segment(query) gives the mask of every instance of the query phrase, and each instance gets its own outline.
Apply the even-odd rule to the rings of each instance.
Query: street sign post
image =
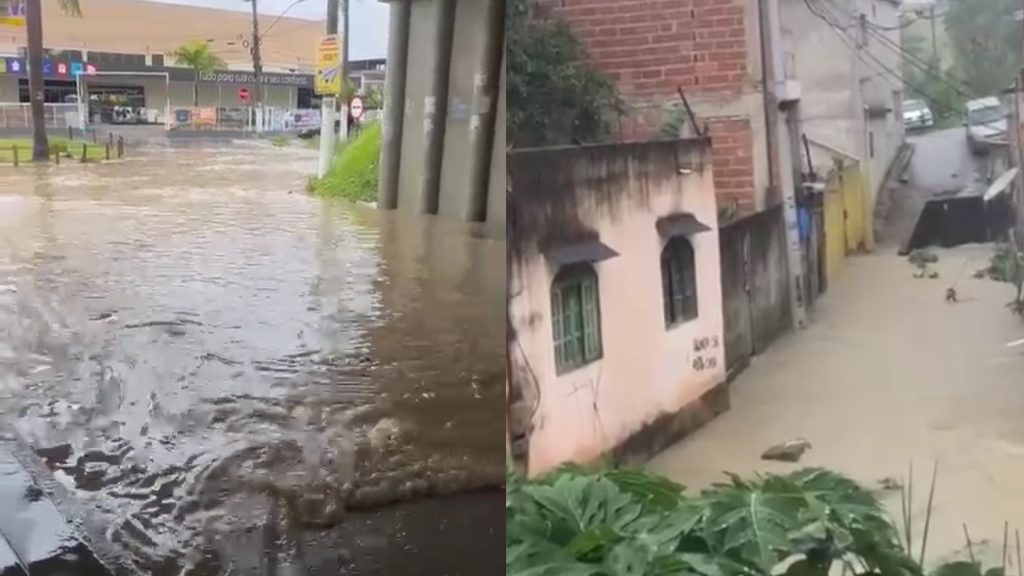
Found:
[[[318,45],[316,59],[315,92],[323,96],[336,96],[341,93],[343,78],[342,70],[343,64],[341,45],[337,34],[323,36]]]
[[[238,90],[238,95],[239,99],[243,102],[249,102],[251,95],[251,91],[247,88],[243,87]]]
[[[352,98],[350,105],[350,112],[354,120],[360,120],[365,112],[364,104],[361,98],[357,96]]]

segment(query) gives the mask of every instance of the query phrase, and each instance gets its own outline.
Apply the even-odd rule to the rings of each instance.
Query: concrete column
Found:
[[[419,195],[419,212],[425,214],[437,214],[439,206],[440,182],[448,98],[449,76],[451,61],[454,24],[455,0],[433,0],[432,17],[434,49],[423,112],[424,164]]]
[[[486,29],[483,49],[477,58],[475,65],[473,111],[469,126],[470,162],[469,169],[470,193],[463,216],[466,221],[484,221],[487,215],[488,201],[488,189],[495,130],[496,93],[502,68],[502,57],[504,49],[505,0],[470,0],[483,2],[485,6]]]
[[[378,193],[378,208],[383,209],[397,209],[399,186],[399,174],[401,162],[401,147],[405,108],[405,90],[407,74],[410,7],[409,0],[395,0],[390,3],[390,21],[385,88],[384,111]]]

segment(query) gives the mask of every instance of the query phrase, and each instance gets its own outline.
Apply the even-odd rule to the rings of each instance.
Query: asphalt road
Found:
[[[940,193],[958,191],[970,186],[975,182],[979,163],[970,153],[967,147],[965,131],[961,126],[908,137],[908,142],[915,146],[915,153],[911,163],[911,179],[915,187],[923,192]]]
[[[968,151],[965,132],[962,126],[907,136],[907,140],[915,149],[907,174],[908,178],[907,184],[894,191],[891,204],[882,224],[878,241],[883,244],[900,245],[908,239],[925,204],[931,198],[956,194],[978,188],[984,189],[993,170],[992,163],[994,155],[975,157]]]

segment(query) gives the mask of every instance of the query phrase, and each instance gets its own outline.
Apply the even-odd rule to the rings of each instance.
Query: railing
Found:
[[[44,122],[46,127],[51,129],[80,128],[79,104],[44,104]],[[30,129],[32,125],[31,105],[27,103],[1,103],[0,108],[0,129]]]

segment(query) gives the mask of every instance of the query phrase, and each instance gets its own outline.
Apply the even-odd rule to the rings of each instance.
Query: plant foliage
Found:
[[[736,476],[699,494],[690,495],[669,480],[636,471],[610,470],[588,473],[576,468],[564,468],[548,476],[525,483],[511,475],[508,482],[506,574],[520,576],[659,576],[680,575],[725,576],[784,574],[788,576],[825,576],[837,566],[859,575],[923,576],[922,570],[902,548],[896,531],[875,496],[846,477],[821,469],[807,469],[784,475],[767,475],[746,479]]]
[[[507,9],[506,35],[508,123],[510,141],[517,147],[563,144],[598,141],[609,133],[613,116],[622,106],[612,80],[591,66],[579,41],[566,22],[543,17],[533,0],[510,0]]]

